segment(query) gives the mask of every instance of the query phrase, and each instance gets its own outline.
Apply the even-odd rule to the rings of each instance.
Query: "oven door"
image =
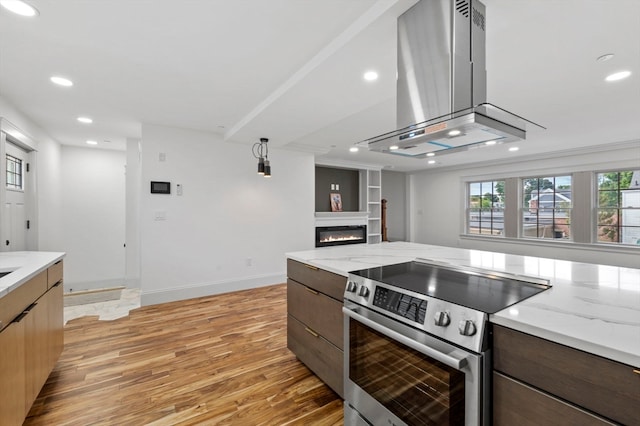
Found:
[[[483,378],[488,377],[489,353],[478,354],[461,349],[413,328],[348,301],[345,301],[344,313],[345,341],[345,425],[360,424],[349,419],[359,418],[376,425],[488,425],[488,384]]]

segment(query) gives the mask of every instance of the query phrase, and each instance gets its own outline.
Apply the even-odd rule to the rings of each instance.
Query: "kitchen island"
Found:
[[[508,424],[519,414],[508,405],[514,401],[495,400],[495,395],[519,395],[513,388],[522,393],[522,400],[529,400],[532,395],[542,395],[540,405],[530,404],[534,412],[548,412],[563,416],[582,415],[585,409],[595,412],[604,418],[630,424],[635,421],[616,420],[615,412],[628,410],[632,420],[636,418],[632,411],[640,394],[640,269],[627,268],[428,245],[402,242],[369,245],[365,244],[324,248],[286,254],[288,259],[344,277],[351,271],[405,262],[421,258],[455,266],[464,266],[545,279],[553,286],[549,289],[492,315],[490,319],[499,341],[494,342],[494,404],[499,401],[501,411],[494,406],[494,424]],[[568,395],[554,384],[536,383],[537,377],[547,374],[522,375],[511,363],[515,354],[508,350],[515,341],[521,346],[524,354],[538,346],[547,351],[530,360],[529,368],[544,369],[548,367],[537,361],[566,349],[565,359],[559,358],[555,362],[567,362],[557,368],[567,370],[571,377],[574,360],[585,358],[581,372],[604,368],[592,374],[607,381],[617,381],[623,392],[612,396],[623,408],[615,407],[613,415],[606,408],[594,407],[579,394],[600,393],[601,388],[587,391],[591,379],[568,377]],[[548,402],[560,406],[548,408]],[[565,383],[558,375],[556,382]],[[624,376],[621,380],[618,375],[620,371]],[[507,386],[503,380],[510,380]]]
[[[64,341],[63,330],[63,265],[62,260],[65,254],[56,252],[8,252],[0,254],[0,392],[0,424],[9,426],[22,424],[28,412],[63,350]]]

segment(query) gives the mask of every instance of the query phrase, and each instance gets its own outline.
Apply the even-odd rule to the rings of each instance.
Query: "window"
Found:
[[[468,191],[469,197],[467,201],[467,233],[491,236],[504,236],[504,208],[505,204],[504,181],[486,181],[482,182],[470,182],[468,185]]]
[[[532,238],[557,239],[571,239],[572,181],[572,176],[553,176],[549,177],[534,177],[522,179],[523,208],[522,213],[522,236]]]
[[[640,170],[621,171],[597,173],[597,242],[632,244],[636,245],[640,244]]]
[[[10,155],[6,155],[6,185],[8,189],[23,190],[23,162],[21,159],[14,157]]]

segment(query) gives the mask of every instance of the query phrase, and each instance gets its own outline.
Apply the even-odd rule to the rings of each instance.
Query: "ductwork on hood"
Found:
[[[485,58],[485,6],[478,0],[421,0],[398,18],[397,130],[362,141],[358,145],[372,150],[418,158],[462,151],[487,144],[506,143],[526,139],[526,123],[541,127],[536,124],[487,102]]]

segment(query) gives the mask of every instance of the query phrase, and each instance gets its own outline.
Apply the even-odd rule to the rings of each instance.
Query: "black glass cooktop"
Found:
[[[425,295],[490,314],[495,313],[545,290],[551,287],[545,280],[536,279],[541,282],[532,282],[493,274],[489,271],[483,272],[472,270],[459,269],[414,261],[410,262],[367,269],[351,272],[352,274]]]

